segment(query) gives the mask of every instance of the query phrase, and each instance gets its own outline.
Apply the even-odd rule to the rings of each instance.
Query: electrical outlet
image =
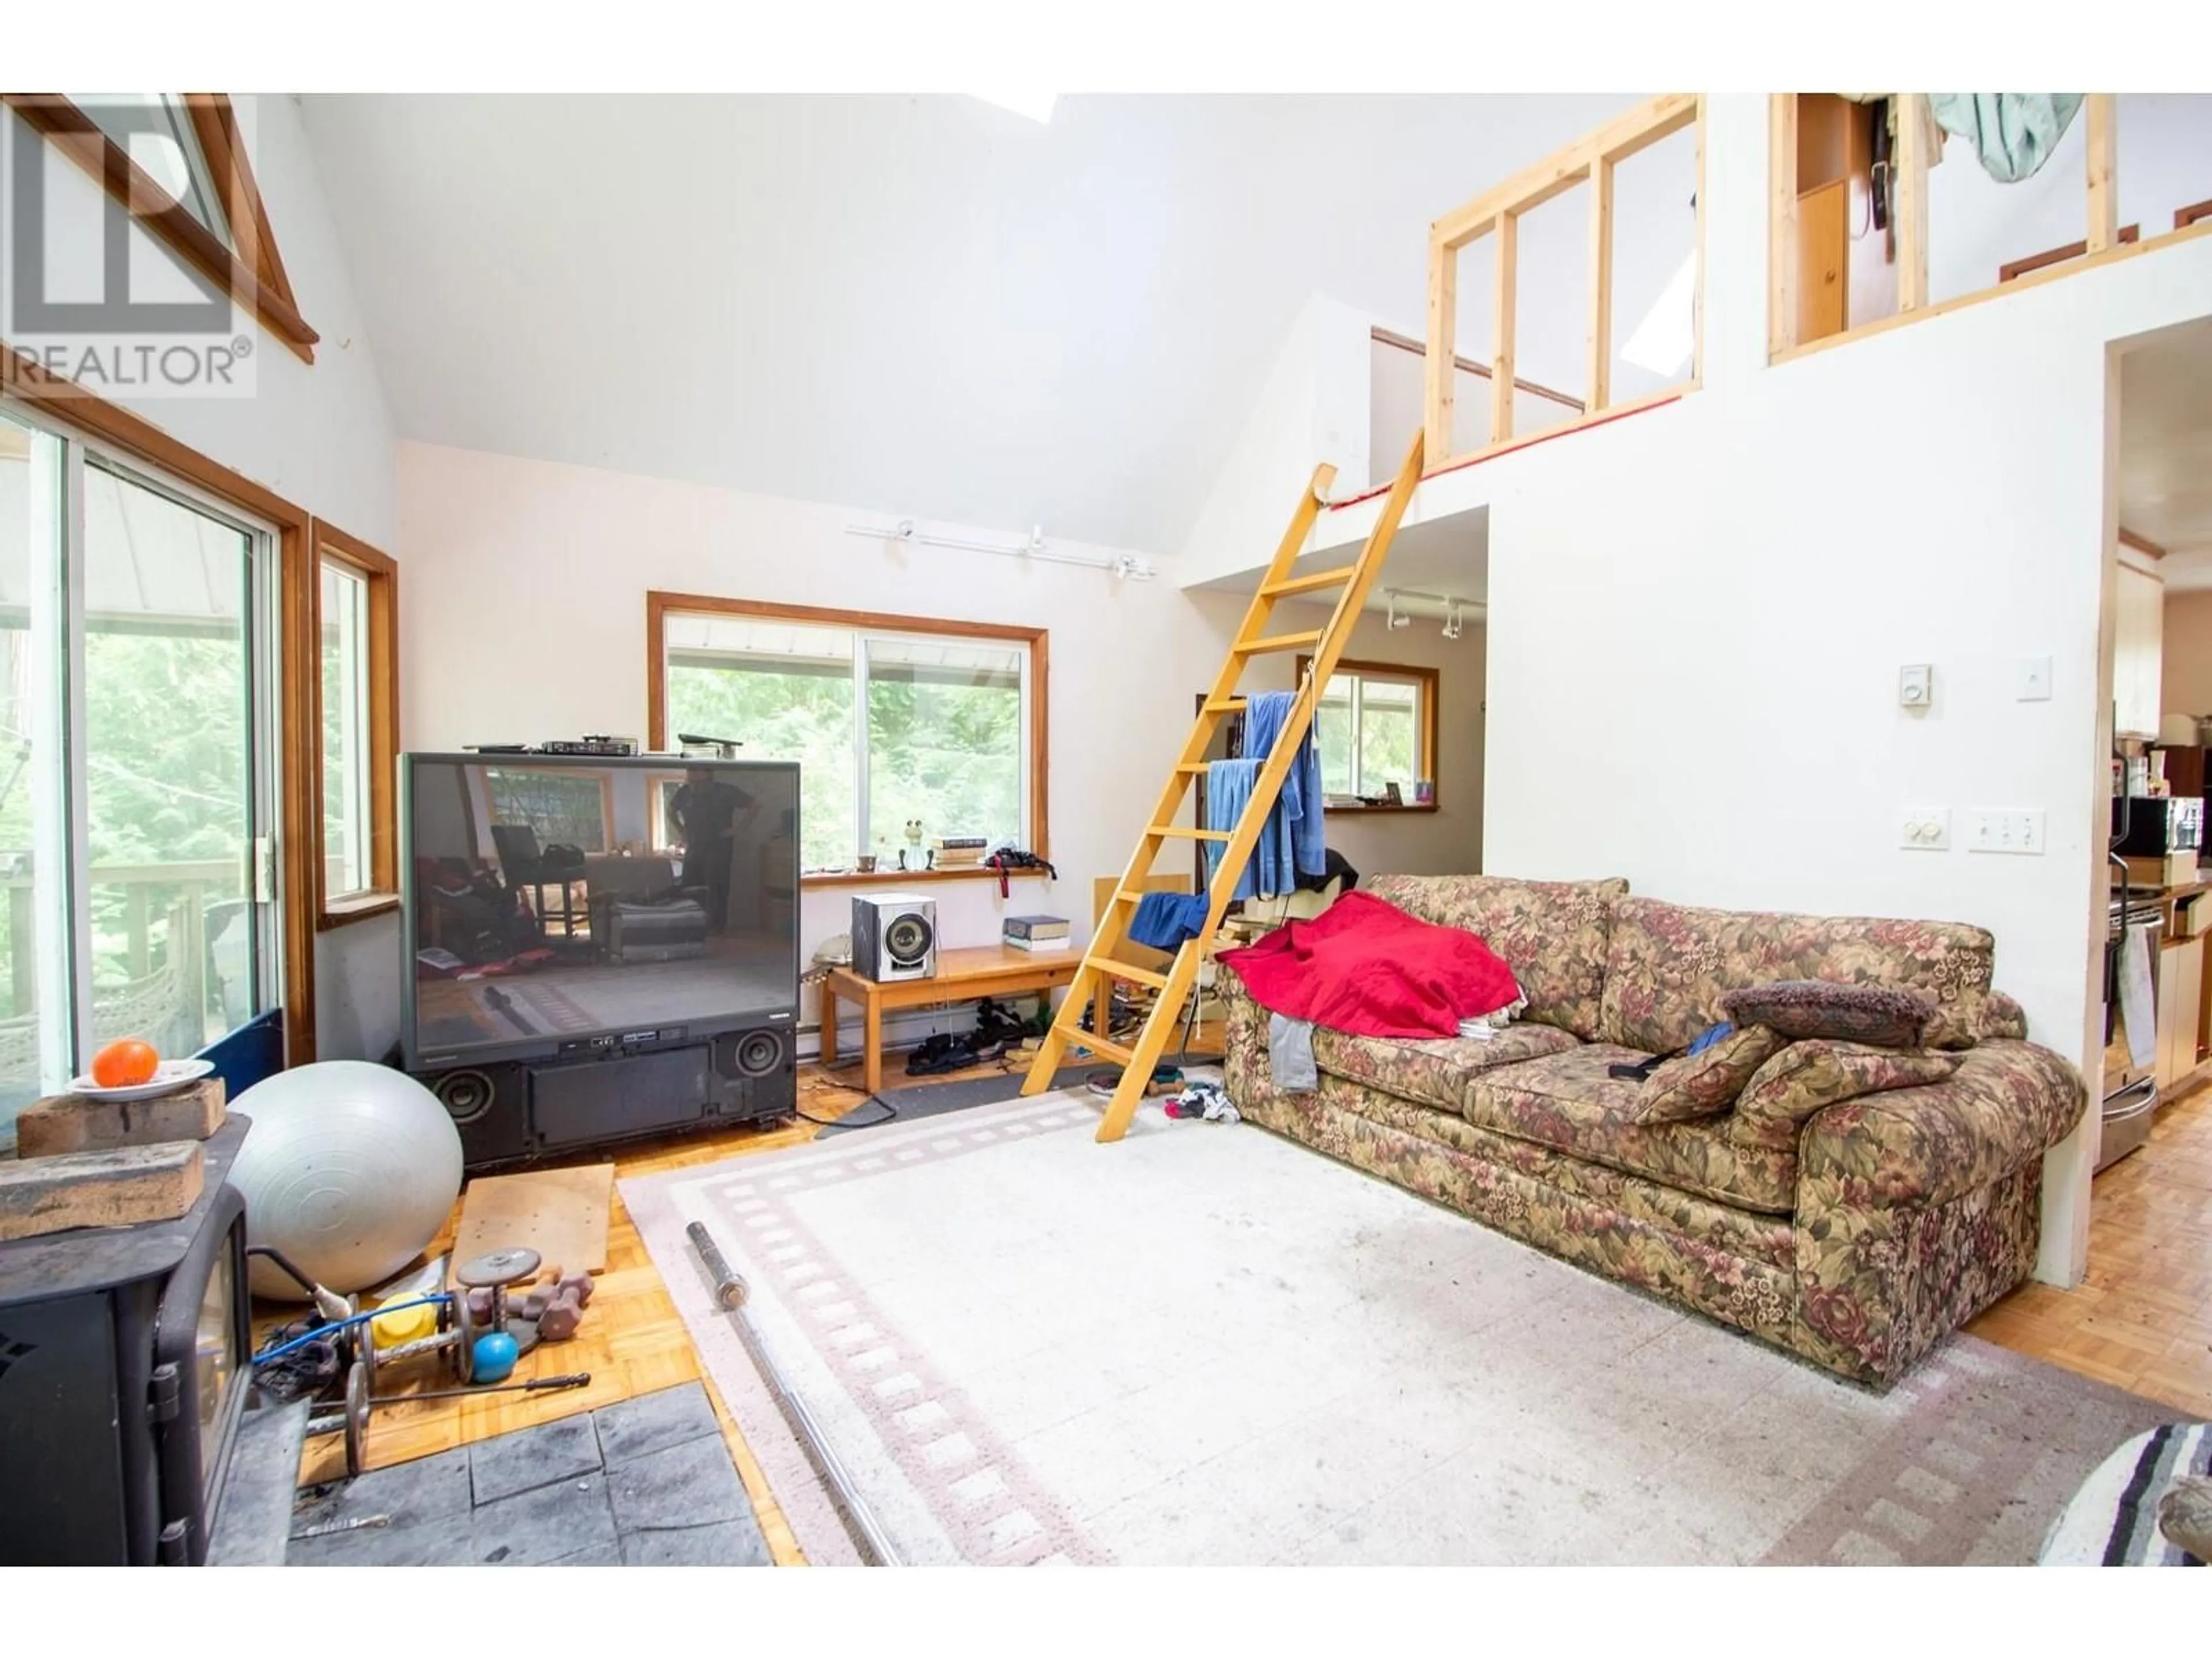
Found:
[[[1949,848],[1948,807],[1907,807],[1901,809],[1899,823],[1899,845],[1906,849],[1938,851],[1946,850]]]
[[[1970,809],[1968,824],[1968,851],[2037,855],[2045,853],[2045,812],[2041,809]]]

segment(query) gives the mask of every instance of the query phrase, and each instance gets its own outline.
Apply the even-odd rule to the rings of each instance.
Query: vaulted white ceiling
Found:
[[[307,97],[301,107],[404,437],[988,526],[1043,526],[1048,534],[1158,551],[1179,547],[1297,308],[1316,290],[1419,331],[1427,222],[1635,101],[1630,94],[1582,97],[1063,97],[1045,125],[968,97]],[[1674,252],[1615,276],[1621,316],[1640,316],[1680,258]]]

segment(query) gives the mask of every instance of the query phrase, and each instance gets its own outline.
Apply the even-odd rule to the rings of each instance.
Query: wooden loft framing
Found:
[[[319,334],[301,317],[238,127],[236,112],[227,94],[183,94],[186,114],[215,183],[231,237],[230,246],[164,190],[66,95],[49,93],[0,93],[0,100],[105,188],[145,231],[195,272],[251,310],[266,329],[303,361],[312,364]]]
[[[1897,93],[1893,223],[1896,240],[1896,304],[1890,313],[1814,335],[1805,330],[1802,301],[1808,239],[1799,216],[1805,199],[1796,191],[1800,93],[1774,94],[1770,112],[1770,229],[1769,359],[1778,362],[2118,260],[2133,258],[2180,240],[2212,233],[2212,203],[2179,210],[2172,231],[2144,239],[2138,226],[2118,224],[2118,156],[2115,94],[2087,94],[2081,112],[2085,134],[2083,185],[2084,235],[2080,241],[2002,266],[1996,284],[1936,301],[1929,291],[1928,155],[1923,94]]]
[[[1577,416],[1586,411],[1584,400],[1522,376],[1515,380],[1515,390],[1553,403]],[[1424,356],[1425,349],[1423,342],[1379,325],[1370,327],[1370,341],[1417,356]],[[1455,357],[1455,368],[1458,373],[1477,376],[1486,382],[1492,378],[1492,367],[1462,356]]]
[[[1579,184],[1589,183],[1590,268],[1587,332],[1588,382],[1577,418],[1550,432],[1570,430],[1680,395],[1680,386],[1624,404],[1613,401],[1611,386],[1614,174],[1618,164],[1675,133],[1694,127],[1698,142],[1696,249],[1699,273],[1693,306],[1693,354],[1688,387],[1698,386],[1701,376],[1704,221],[1704,96],[1697,94],[1666,94],[1647,101],[1433,222],[1429,238],[1424,425],[1431,472],[1455,466],[1514,443],[1515,346],[1518,221],[1523,215]],[[1457,268],[1461,249],[1485,235],[1493,239],[1496,264],[1488,445],[1466,456],[1451,451],[1455,398]]]

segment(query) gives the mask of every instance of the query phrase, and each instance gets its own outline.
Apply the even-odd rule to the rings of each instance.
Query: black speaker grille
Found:
[[[434,1091],[456,1124],[471,1123],[482,1118],[491,1109],[497,1091],[491,1079],[481,1071],[459,1070],[440,1075]]]
[[[933,935],[928,923],[920,914],[906,913],[894,917],[886,927],[884,936],[884,947],[895,965],[909,968],[920,962],[927,955]]]
[[[756,1078],[767,1075],[780,1068],[785,1063],[786,1048],[782,1035],[777,1031],[763,1030],[744,1033],[738,1039],[735,1048],[735,1061],[738,1071],[744,1076]]]

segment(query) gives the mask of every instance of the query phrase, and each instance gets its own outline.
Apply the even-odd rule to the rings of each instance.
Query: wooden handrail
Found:
[[[1536,390],[1515,376],[1518,222],[1522,216],[1586,179],[1590,185],[1590,293],[1587,325],[1588,386],[1576,424],[1598,420],[1611,403],[1613,222],[1615,172],[1618,163],[1692,125],[1699,129],[1698,287],[1702,295],[1702,94],[1674,93],[1650,99],[1432,222],[1429,242],[1424,419],[1426,452],[1431,471],[1475,459],[1453,453],[1455,349],[1458,255],[1465,245],[1486,234],[1494,237],[1493,331],[1488,449],[1513,441],[1513,392],[1517,387]],[[1693,339],[1701,344],[1703,305],[1693,301]],[[1702,356],[1693,349],[1692,384]]]
[[[1518,376],[1515,382],[1516,389],[1560,404],[1580,414],[1586,408],[1583,401],[1550,386]],[[1417,356],[1425,356],[1424,343],[1378,325],[1370,328],[1372,343],[1386,345]],[[1462,356],[1455,356],[1455,369],[1487,380],[1492,374],[1491,367]]]

